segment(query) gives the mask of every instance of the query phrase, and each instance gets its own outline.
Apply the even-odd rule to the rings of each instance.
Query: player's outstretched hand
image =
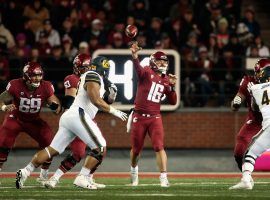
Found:
[[[2,110],[5,112],[11,112],[16,109],[16,106],[13,104],[7,104],[9,105],[4,105],[2,106]]]
[[[110,106],[110,111],[108,112],[115,116],[119,118],[124,121],[126,121],[128,117],[127,114],[121,111],[114,108],[115,107]]]

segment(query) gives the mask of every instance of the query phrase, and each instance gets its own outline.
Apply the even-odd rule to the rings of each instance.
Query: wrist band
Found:
[[[5,110],[7,106],[4,104],[3,106],[2,104],[1,110],[4,111],[5,111]]]

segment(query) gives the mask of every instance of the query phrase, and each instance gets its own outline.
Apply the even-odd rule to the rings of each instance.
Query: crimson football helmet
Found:
[[[74,58],[73,65],[73,69],[75,74],[80,76],[80,75],[84,73],[89,69],[91,61],[91,56],[87,54],[81,53],[83,54],[79,54]]]
[[[23,78],[26,82],[27,83],[31,85],[31,86],[36,88],[39,87],[41,80],[42,82],[43,76],[43,70],[40,64],[36,62],[29,62],[24,66],[23,71]],[[37,77],[38,76],[40,77]]]
[[[258,82],[260,78],[261,77],[261,73],[262,69],[266,67],[270,67],[270,59],[265,58],[261,58],[263,59],[258,60],[254,67],[254,72],[255,78]]]
[[[158,51],[156,52],[152,54],[151,53],[150,60],[150,66],[153,70],[161,73],[164,74],[167,72],[168,68],[169,61],[167,56],[164,52],[160,51]],[[162,62],[159,61],[164,61]]]

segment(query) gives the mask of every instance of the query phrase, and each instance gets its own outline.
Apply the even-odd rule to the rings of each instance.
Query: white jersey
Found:
[[[88,96],[87,91],[86,91],[84,86],[88,79],[91,81],[98,82],[100,85],[100,97],[102,98],[105,92],[103,78],[97,73],[93,71],[87,71],[87,72],[81,75],[80,80],[79,88],[78,89],[77,94],[73,103],[70,108],[71,111],[73,108],[77,108],[79,107],[83,109],[85,113],[86,113],[93,119],[98,111],[98,108],[93,104]]]
[[[263,129],[267,128],[270,124],[270,83],[264,83],[260,84],[257,84],[252,86],[251,88],[252,94],[255,100],[257,105],[258,105],[263,117],[262,126]]]

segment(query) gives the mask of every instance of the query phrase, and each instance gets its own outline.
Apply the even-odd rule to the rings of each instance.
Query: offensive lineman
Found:
[[[53,133],[50,127],[44,120],[40,118],[40,110],[43,105],[48,104],[54,113],[59,114],[61,111],[61,106],[59,100],[54,94],[54,86],[48,81],[43,80],[43,71],[41,65],[36,62],[28,62],[23,69],[23,77],[18,79],[14,79],[9,82],[4,92],[0,94],[0,106],[1,110],[7,113],[4,121],[0,129],[0,172],[4,162],[6,162],[9,153],[14,144],[17,137],[21,132],[25,132],[35,140],[38,142],[40,148],[44,148],[50,144],[53,138]],[[48,169],[51,163],[51,158],[42,163],[40,175],[37,181],[42,183],[44,181],[48,179]]]
[[[70,143],[77,136],[83,141],[84,141],[91,150],[90,154],[86,156],[85,162],[79,174],[74,181],[74,185],[88,189],[98,189],[89,179],[90,171],[100,164],[106,151],[106,142],[97,125],[93,120],[99,109],[109,113],[125,121],[127,118],[127,114],[120,111],[107,104],[102,98],[105,91],[104,88],[104,84],[103,80],[109,71],[110,64],[106,58],[101,62],[102,66],[89,66],[88,71],[83,74],[80,78],[80,82],[77,95],[72,105],[61,117],[59,123],[59,129],[50,145],[43,150],[38,152],[33,158],[31,162],[24,168],[17,171],[16,178],[16,188],[20,189],[23,187],[24,183],[30,174],[36,168],[49,158],[61,154]]]
[[[251,91],[254,98],[255,102],[258,106],[262,114],[263,119],[262,124],[262,128],[252,140],[244,157],[244,162],[242,168],[242,176],[241,181],[237,184],[228,189],[245,189],[250,190],[253,188],[254,184],[252,180],[251,173],[253,172],[256,159],[264,152],[270,147],[270,81],[270,62],[261,69],[259,80],[260,84],[258,84],[251,86]]]

